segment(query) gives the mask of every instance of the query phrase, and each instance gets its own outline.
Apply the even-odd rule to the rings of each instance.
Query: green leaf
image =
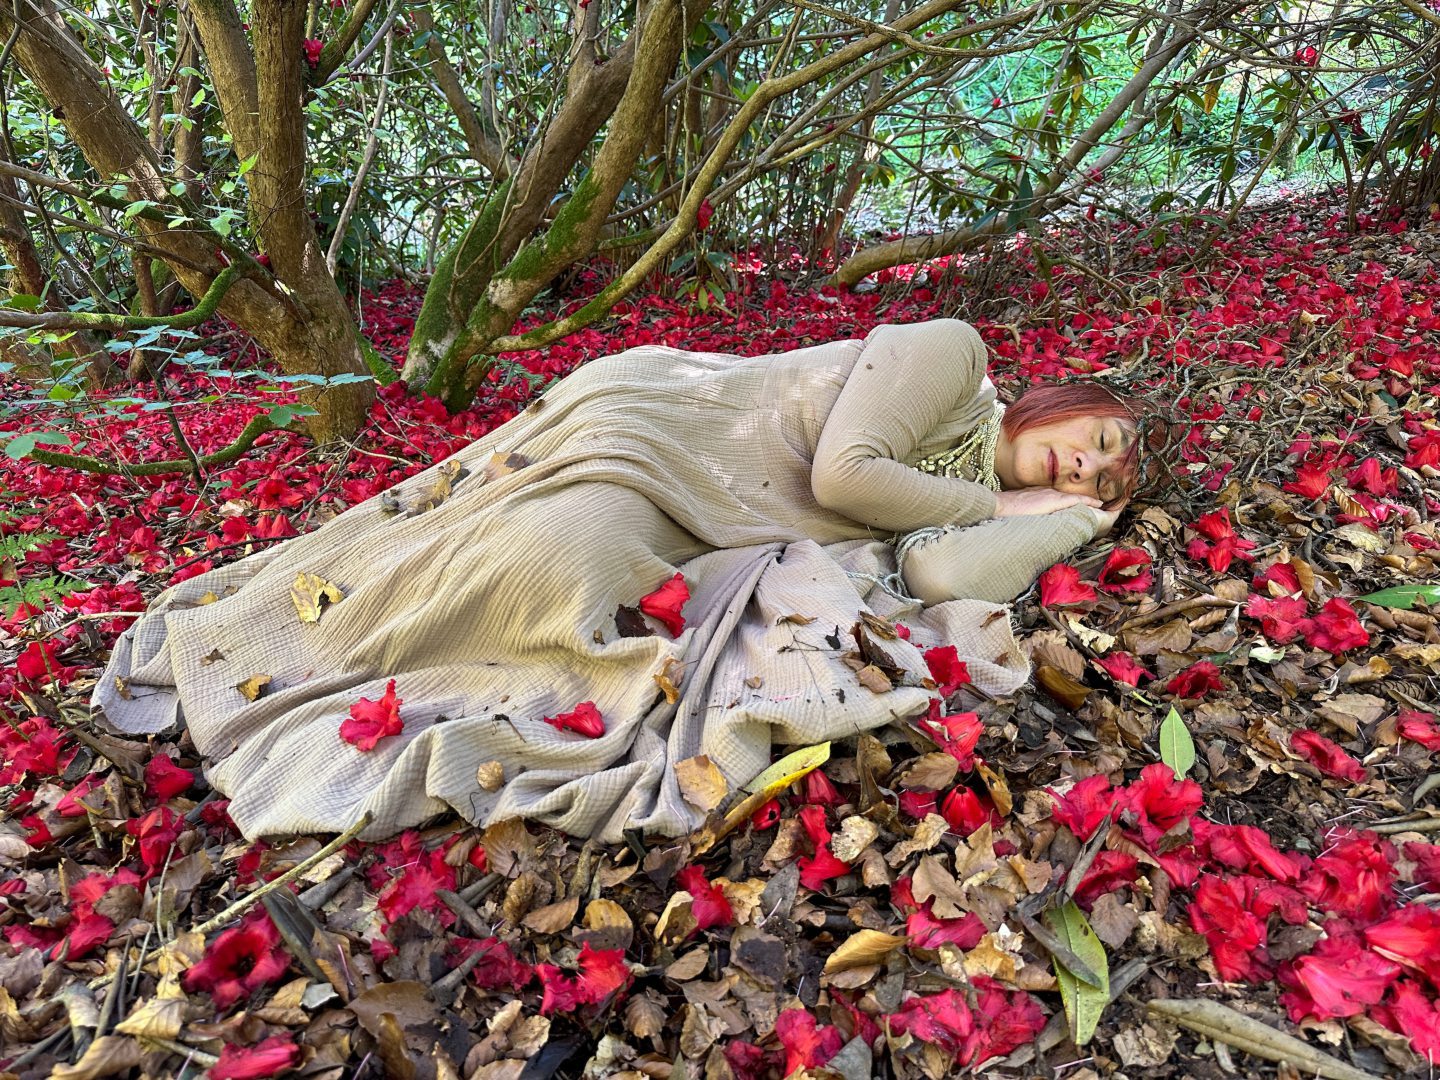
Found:
[[[15,294],[4,300],[4,306],[23,311],[36,311],[42,302],[40,297],[28,294]]]
[[[1362,601],[1386,607],[1408,610],[1413,608],[1417,599],[1422,599],[1428,604],[1440,603],[1440,585],[1402,585],[1374,592],[1357,598]]]
[[[63,433],[46,431],[16,435],[5,443],[5,452],[11,459],[20,460],[27,456],[41,443],[53,445],[68,445],[70,441],[69,436]]]
[[[1101,987],[1092,986],[1076,978],[1058,959],[1054,960],[1054,966],[1070,1028],[1071,1037],[1076,1046],[1082,1046],[1090,1040],[1109,1001],[1108,959],[1104,948],[1076,903],[1072,900],[1047,912],[1045,918],[1047,924],[1065,946],[1101,977]]]
[[[1196,761],[1196,751],[1193,739],[1177,709],[1173,705],[1159,728],[1159,741],[1162,761],[1173,769],[1177,781],[1183,778]]]
[[[241,177],[245,176],[254,166],[258,159],[260,151],[257,151],[243,160],[240,164],[237,171],[237,175]]]

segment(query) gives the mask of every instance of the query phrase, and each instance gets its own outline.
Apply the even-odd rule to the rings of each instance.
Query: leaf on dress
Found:
[[[254,702],[260,697],[264,687],[272,683],[272,676],[265,674],[254,674],[234,687],[249,701]]]
[[[453,492],[454,484],[466,475],[459,462],[453,458],[444,462],[438,467],[435,478],[431,486],[424,494],[407,512],[407,517],[413,517],[436,508],[445,502]]]
[[[679,761],[676,765],[676,776],[683,798],[699,810],[708,812],[721,804],[728,793],[728,783],[723,774],[707,755],[702,754]]]
[[[326,607],[343,599],[344,594],[337,586],[313,574],[298,572],[291,590],[291,596],[301,623],[316,623]]]

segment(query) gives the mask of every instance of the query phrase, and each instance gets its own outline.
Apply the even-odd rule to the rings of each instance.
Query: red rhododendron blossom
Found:
[[[804,802],[833,807],[841,805],[846,801],[824,771],[817,768],[806,774],[801,783]]]
[[[339,730],[340,738],[364,752],[372,751],[381,738],[402,734],[404,724],[399,714],[399,707],[404,701],[396,697],[396,680],[390,679],[381,698],[373,701],[362,697],[350,707],[349,717],[341,723]]]
[[[840,1051],[845,1041],[839,1029],[831,1025],[819,1025],[813,1015],[803,1008],[792,1008],[781,1011],[774,1022],[774,1033],[787,1054],[784,1075],[788,1076],[800,1069],[815,1069],[824,1066]]]
[[[546,964],[537,964],[534,970],[542,985],[542,999],[539,1009],[540,1015],[548,1017],[557,1012],[564,1013],[574,1012],[581,1005],[578,981],[572,977],[565,975],[556,965]]]
[[[935,791],[915,790],[905,790],[900,792],[897,801],[901,812],[913,819],[920,820],[932,813],[939,813],[938,803],[939,793]]]
[[[191,771],[178,767],[168,755],[158,754],[150,759],[144,770],[147,794],[159,802],[166,802],[190,789],[194,784],[194,775]]]
[[[977,714],[966,712],[942,717],[938,715],[938,703],[932,701],[931,713],[920,721],[922,728],[935,739],[940,749],[956,759],[963,771],[974,767],[974,752],[984,728]]]
[[[256,909],[252,915],[246,917],[239,926],[223,931],[207,948],[200,962],[182,975],[183,986],[188,992],[208,991],[217,1009],[224,1010],[260,989],[281,979],[289,969],[290,956],[281,943],[280,935],[264,909]]]
[[[1413,883],[1425,887],[1427,891],[1440,892],[1440,845],[1418,842],[1406,842],[1402,848],[1406,859],[1416,864],[1411,876]]]
[[[781,805],[777,799],[771,799],[756,810],[751,818],[752,826],[758,830],[767,830],[778,824],[782,815]]]
[[[682,889],[691,894],[692,899],[691,910],[700,931],[718,927],[734,925],[734,913],[728,899],[719,887],[708,881],[702,868],[698,866],[686,866],[676,874],[676,881]]]
[[[1396,730],[1400,737],[1416,743],[1431,751],[1440,750],[1440,730],[1432,713],[1413,710],[1403,710],[1398,714]]]
[[[40,683],[54,677],[62,683],[67,682],[74,669],[61,664],[56,658],[56,644],[52,641],[41,642],[31,641],[18,655],[15,662],[17,672],[26,680],[33,683]]]
[[[1410,1038],[1411,1049],[1428,1063],[1440,1062],[1440,1007],[1415,981],[1401,979],[1394,986],[1389,1007],[1374,1009],[1370,1015],[1385,1026]]]
[[[1152,559],[1149,552],[1142,547],[1126,548],[1117,547],[1111,552],[1098,577],[1099,586],[1106,591],[1114,593],[1149,590],[1153,583],[1153,574],[1150,568]]]
[[[1296,639],[1304,628],[1308,608],[1305,600],[1295,597],[1282,597],[1274,598],[1253,594],[1248,600],[1245,610],[1246,615],[1259,621],[1265,637],[1276,644],[1286,644]]]
[[[1049,792],[1057,800],[1051,816],[1056,823],[1065,826],[1082,842],[1091,838],[1107,816],[1113,814],[1120,794],[1112,789],[1106,776],[1097,774],[1080,780],[1062,796]]]
[[[181,833],[184,823],[184,819],[164,807],[159,807],[140,817],[126,822],[126,831],[136,839],[141,860],[149,873],[158,872],[164,865]]]
[[[926,650],[923,655],[931,677],[937,685],[942,697],[947,697],[961,687],[970,684],[971,680],[966,664],[959,659],[957,647],[951,645]]]
[[[1282,484],[1282,491],[1297,494],[1308,500],[1315,500],[1321,498],[1330,486],[1329,470],[1325,467],[1308,464],[1300,464],[1295,471],[1296,479]]]
[[[1329,849],[1315,859],[1309,871],[1298,884],[1300,891],[1319,907],[1335,914],[1367,924],[1378,921],[1395,908],[1393,888],[1396,852],[1392,844],[1371,834],[1343,832]]]
[[[1311,1017],[1321,1020],[1359,1015],[1380,1002],[1402,969],[1397,964],[1366,948],[1357,935],[1328,927],[1327,934],[1311,953],[1282,966],[1278,979],[1292,991],[1280,996],[1296,1023]]]
[[[558,714],[554,717],[543,717],[544,722],[562,731],[570,731],[589,738],[597,738],[605,734],[604,720],[594,703],[589,701],[578,704],[572,712]]]
[[[1134,855],[1117,851],[1101,850],[1097,855],[1074,893],[1075,901],[1088,910],[1097,898],[1133,883],[1139,875],[1139,861]]]
[[[580,971],[578,978],[579,996],[582,1003],[598,1007],[615,999],[633,982],[633,975],[624,959],[624,951],[620,949],[595,950],[586,942],[582,945],[578,960]]]
[[[988,822],[998,827],[1002,820],[991,800],[964,786],[958,786],[947,794],[941,803],[939,812],[945,819],[951,830],[963,837],[967,837]]]
[[[1383,468],[1378,458],[1369,457],[1347,475],[1347,484],[1352,488],[1380,498],[1395,496],[1398,490],[1398,471],[1395,467]]]
[[[798,858],[797,863],[800,869],[799,884],[811,891],[821,891],[826,882],[847,874],[850,868],[848,864],[837,858],[827,844],[818,848],[813,856]]]
[[[322,40],[308,38],[303,41],[304,56],[308,65],[313,69],[317,67],[324,47]]]
[[[683,575],[677,572],[673,577],[662,585],[655,591],[641,598],[639,602],[639,608],[642,612],[655,618],[663,624],[672,637],[677,636],[682,632],[685,622],[682,612],[683,606],[690,598],[690,591]]]
[[[1219,670],[1213,661],[1206,660],[1197,662],[1174,676],[1166,683],[1166,691],[1179,697],[1187,699],[1200,698],[1213,691],[1224,691],[1224,685],[1220,678]]]
[[[1266,595],[1293,595],[1302,591],[1297,571],[1289,562],[1276,562],[1252,578],[1252,588]]]
[[[82,800],[100,785],[99,777],[94,774],[89,774],[73,787],[56,803],[55,810],[60,817],[83,817],[93,809],[83,804]]]
[[[1196,538],[1187,545],[1187,554],[1193,559],[1206,561],[1215,573],[1224,573],[1235,558],[1251,560],[1255,557],[1249,553],[1257,546],[1253,542],[1240,537],[1234,532],[1227,507],[1211,513],[1204,515],[1194,524],[1193,528],[1214,543],[1207,543],[1205,539]]]
[[[1355,784],[1365,783],[1368,778],[1368,772],[1362,764],[1335,743],[1313,731],[1303,730],[1291,734],[1290,748],[1297,756],[1313,765],[1325,776]]]
[[[1297,882],[1307,866],[1304,858],[1293,853],[1283,853],[1275,848],[1264,830],[1254,826],[1215,824],[1196,818],[1192,823],[1195,843],[1204,850],[1212,861],[1232,869],[1253,873],[1257,870],[1278,881],[1292,883]]]
[[[707,199],[702,199],[701,203],[696,212],[696,223],[695,227],[697,232],[704,232],[708,227],[711,221],[713,214],[713,208]]]
[[[1120,652],[1097,658],[1097,662],[1114,681],[1134,687],[1138,686],[1141,679],[1152,679],[1154,674],[1144,667],[1129,653]]]
[[[395,873],[380,889],[376,901],[376,907],[387,926],[417,908],[435,914],[444,925],[450,925],[454,919],[453,913],[438,896],[438,890],[454,890],[457,880],[456,868],[445,862],[446,850],[439,848],[432,851],[419,853],[410,862],[396,866],[381,864],[380,874]]]
[[[1135,816],[1138,821],[1142,836],[1147,844],[1154,844],[1164,834],[1194,815],[1203,806],[1203,792],[1198,783],[1188,779],[1177,780],[1171,767],[1160,762],[1145,767],[1136,781],[1118,792],[1117,805]]]
[[[961,1067],[972,1068],[994,1057],[1005,1054],[1032,1040],[1045,1024],[1045,1015],[1030,996],[1022,992],[1008,993],[992,979],[977,976],[972,982],[976,1008],[971,1008],[964,991],[952,989],[926,996],[913,996],[888,1018],[890,1032],[907,1032],[923,1043],[932,1044],[954,1057]]]
[[[1306,46],[1295,51],[1295,61],[1301,65],[1314,67],[1318,61],[1318,50],[1313,46]]]
[[[969,912],[957,918],[939,918],[932,913],[933,900],[927,900],[923,907],[907,916],[906,933],[912,946],[923,949],[938,949],[940,945],[950,943],[961,949],[969,949],[975,947],[987,932],[987,928],[975,913]]]
[[[1369,634],[1360,623],[1358,615],[1348,601],[1343,598],[1335,597],[1328,601],[1317,615],[1308,621],[1302,629],[1306,641],[1310,646],[1323,649],[1337,656],[1349,649],[1363,646],[1369,643]]]
[[[1364,928],[1363,937],[1371,949],[1389,960],[1425,973],[1433,984],[1440,980],[1440,912],[1420,904],[1410,904],[1401,908],[1385,920]]]
[[[1084,603],[1097,599],[1097,594],[1092,587],[1081,582],[1078,570],[1066,564],[1058,563],[1046,570],[1039,578],[1040,600],[1043,607],[1051,607]]]
[[[517,992],[527,985],[534,976],[535,970],[515,957],[508,944],[494,937],[479,939],[454,939],[453,944],[457,962],[463,962],[478,953],[481,957],[471,970],[471,980],[482,989]]]
[[[1237,879],[1207,875],[1200,881],[1188,910],[1188,916],[1192,929],[1206,938],[1217,973],[1223,980],[1233,982],[1258,982],[1268,980],[1272,973],[1266,948],[1267,934],[1265,922],[1250,910],[1243,884]]]
[[[277,1035],[266,1039],[252,1047],[244,1047],[228,1042],[222,1048],[218,1061],[207,1073],[209,1080],[258,1080],[277,1076],[300,1065],[303,1055],[301,1048],[287,1035]]]

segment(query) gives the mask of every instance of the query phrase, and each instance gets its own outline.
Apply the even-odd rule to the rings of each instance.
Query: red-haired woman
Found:
[[[680,763],[704,754],[735,790],[769,764],[773,743],[812,744],[925,714],[954,668],[933,677],[923,652],[954,645],[981,691],[1010,694],[1029,676],[1003,606],[1053,562],[1111,525],[1133,482],[1135,426],[1123,404],[1095,389],[1032,390],[1006,412],[997,407],[980,335],[964,322],[938,320],[770,356],[744,358],[647,346],[585,364],[515,418],[462,451],[305,535],[171,587],[118,642],[93,698],[112,722],[130,731],[155,731],[182,719],[247,836],[343,829],[368,813],[370,838],[389,834],[451,808],[478,824],[519,815],[613,842],[628,828],[673,835],[698,826],[708,808],[686,796]],[[903,622],[909,638],[885,631],[888,620]]]

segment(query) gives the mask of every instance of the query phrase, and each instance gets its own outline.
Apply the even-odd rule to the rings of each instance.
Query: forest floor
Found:
[[[321,452],[283,431],[208,478],[119,478],[6,460],[7,537],[30,549],[0,568],[8,579],[70,578],[78,590],[0,622],[0,1076],[604,1077],[939,1077],[977,1068],[994,1077],[1428,1076],[1440,1050],[1440,832],[1434,766],[1440,638],[1424,589],[1362,601],[1376,591],[1435,580],[1440,463],[1439,224],[1428,215],[1366,217],[1348,234],[1335,206],[1316,199],[1251,215],[1223,233],[1152,234],[1088,223],[915,277],[899,271],[865,294],[801,287],[775,267],[744,272],[720,311],[646,295],[621,306],[606,323],[499,372],[476,407],[456,416],[393,385],[380,392],[369,425],[346,452]],[[704,852],[698,838],[601,847],[512,821],[481,830],[452,819],[380,844],[248,843],[236,833],[183,732],[136,740],[102,732],[85,706],[111,643],[162,587],[309,529],[441,459],[514,414],[535,391],[520,369],[551,378],[590,358],[648,342],[755,355],[863,334],[875,324],[956,314],[983,328],[1001,384],[1114,365],[1122,380],[1172,404],[1186,434],[1182,486],[1125,517],[1111,540],[1048,572],[1016,612],[1037,679],[1013,700],[978,700],[944,649],[928,656],[950,716],[831,746],[829,759]],[[226,444],[262,405],[256,381],[191,364],[164,391],[184,406],[185,433],[202,453]],[[86,452],[136,461],[178,456],[164,414],[137,403],[84,424]],[[367,333],[398,357],[419,298],[399,284],[366,297]],[[255,366],[252,347],[230,330],[204,343],[230,372]],[[60,414],[10,388],[10,432]],[[551,306],[572,308],[599,278],[582,273]]]

